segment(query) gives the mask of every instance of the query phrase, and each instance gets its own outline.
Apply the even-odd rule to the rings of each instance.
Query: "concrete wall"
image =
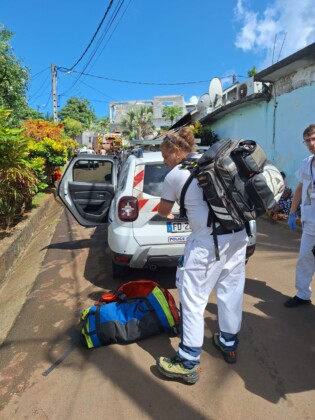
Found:
[[[272,99],[268,102],[261,102],[257,104],[252,104],[231,112],[211,125],[214,131],[222,138],[246,138],[258,141],[264,149],[269,159],[275,163],[278,168],[286,173],[288,186],[294,189],[297,184],[295,173],[303,158],[307,157],[309,153],[303,142],[302,133],[309,124],[315,123],[314,99],[315,95],[315,64],[314,64],[276,82],[273,88]]]

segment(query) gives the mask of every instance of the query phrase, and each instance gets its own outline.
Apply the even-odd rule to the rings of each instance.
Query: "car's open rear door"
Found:
[[[117,159],[108,156],[80,154],[72,158],[68,164],[64,173],[58,185],[58,196],[80,225],[88,227],[105,224],[107,221],[109,209],[117,186],[118,168],[118,163]]]

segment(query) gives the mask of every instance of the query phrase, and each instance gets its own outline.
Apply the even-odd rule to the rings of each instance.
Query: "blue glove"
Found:
[[[294,213],[290,213],[288,218],[288,222],[287,223],[290,228],[290,229],[295,230],[296,230],[296,217]]]

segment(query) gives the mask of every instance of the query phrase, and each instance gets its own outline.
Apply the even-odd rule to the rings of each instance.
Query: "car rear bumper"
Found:
[[[116,264],[121,265],[129,266],[131,268],[148,268],[153,269],[159,267],[177,267],[178,258],[184,253],[184,244],[172,244],[171,247],[168,243],[168,245],[163,245],[151,247],[138,247],[135,253],[131,255],[118,253],[111,250],[112,259]]]

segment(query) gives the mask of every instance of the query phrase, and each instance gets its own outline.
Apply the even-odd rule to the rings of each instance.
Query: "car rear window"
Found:
[[[112,184],[112,175],[113,167],[112,162],[108,161],[90,160],[85,159],[83,157],[75,163],[73,167],[73,181],[77,182],[94,183],[99,183]]]
[[[162,191],[162,187],[164,179],[167,174],[170,170],[165,164],[161,163],[157,163],[149,164],[149,163],[145,165],[144,177],[144,181],[143,192],[160,198]]]

